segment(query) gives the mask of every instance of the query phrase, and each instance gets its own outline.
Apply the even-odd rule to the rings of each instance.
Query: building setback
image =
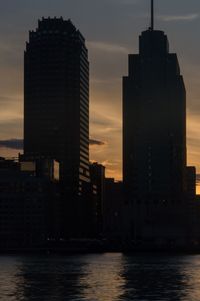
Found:
[[[64,220],[70,219],[77,222],[77,216],[80,216],[82,211],[82,199],[85,191],[90,180],[89,169],[89,69],[88,54],[83,36],[75,27],[70,20],[65,21],[61,18],[43,18],[38,23],[38,28],[30,33],[24,56],[24,150],[25,156],[33,156],[49,158],[53,159],[59,162],[59,167],[60,181],[63,188],[63,204]],[[67,224],[72,229],[73,225]]]
[[[162,31],[154,30],[152,27],[142,33],[139,40],[139,54],[129,55],[129,75],[123,78],[123,176],[126,201],[132,205],[131,226],[131,232],[133,237],[138,239],[145,238],[151,239],[160,238],[165,238],[169,239],[186,235],[187,213],[186,205],[187,201],[187,191],[188,187],[187,183],[186,152],[186,95],[184,83],[180,71],[176,53],[170,53],[167,36]]]
[[[149,198],[150,195],[159,200],[174,197],[180,197],[184,189],[184,176],[186,165],[186,112],[185,89],[182,77],[180,74],[178,62],[176,54],[169,54],[167,36],[161,31],[149,30],[142,33],[140,37],[140,50],[138,55],[129,55],[129,73],[128,77],[124,77],[123,85],[124,97],[123,102],[124,114],[123,118],[124,132],[124,181],[127,188],[140,199]]]

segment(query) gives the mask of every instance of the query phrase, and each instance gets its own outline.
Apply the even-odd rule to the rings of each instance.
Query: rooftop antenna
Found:
[[[153,32],[154,28],[154,0],[151,0],[151,26],[150,28]]]

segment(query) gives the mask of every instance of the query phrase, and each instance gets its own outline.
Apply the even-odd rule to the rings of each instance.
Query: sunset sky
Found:
[[[28,31],[37,28],[37,20],[44,16],[70,18],[74,24],[85,36],[89,52],[90,68],[90,137],[98,142],[91,145],[90,159],[102,163],[106,166],[107,176],[121,179],[122,133],[122,76],[127,74],[128,60],[128,53],[138,53],[138,35],[149,27],[150,0],[22,0],[8,0],[0,2],[0,156],[15,156],[20,149],[4,148],[7,144],[5,140],[23,138],[23,52],[25,48],[25,43],[28,39]],[[170,44],[170,51],[178,54],[179,61],[187,92],[187,131],[188,165],[195,165],[200,174],[200,0],[155,0],[155,10],[156,16],[155,25],[156,29],[163,29],[168,36]]]

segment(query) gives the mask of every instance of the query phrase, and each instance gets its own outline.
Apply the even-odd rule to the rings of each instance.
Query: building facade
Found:
[[[115,242],[120,243],[126,234],[125,231],[126,230],[125,223],[125,219],[127,219],[127,212],[125,212],[125,206],[123,196],[123,187],[122,182],[115,182],[114,178],[106,178],[105,181],[105,198],[103,208],[103,218],[104,232],[104,236],[109,240]]]
[[[74,227],[76,227],[78,215],[80,217],[84,208],[82,198],[90,180],[89,169],[89,70],[88,53],[85,44],[85,40],[81,33],[77,30],[70,20],[65,21],[61,18],[44,18],[38,22],[38,28],[34,31],[30,32],[24,56],[24,150],[25,156],[36,156],[54,159],[59,162],[59,167],[60,181],[63,188],[63,220],[67,220],[71,219],[71,223],[76,220]],[[69,223],[68,227],[73,229],[73,225]]]
[[[66,183],[70,183],[70,186],[74,188],[75,192],[81,191],[81,183],[89,180],[89,70],[88,55],[84,38],[71,22],[70,20],[66,21],[61,18],[43,18],[38,24],[36,31],[29,32],[29,41],[26,46],[24,59],[24,152],[29,155],[37,155],[54,158],[60,162],[60,169],[61,179],[65,179]]]
[[[103,215],[105,203],[105,166],[96,162],[90,164],[90,168],[91,182],[93,198],[93,228],[95,229],[95,233],[96,237],[102,237],[103,229]]]
[[[152,240],[165,238],[169,240],[178,236],[186,235],[187,213],[186,197],[187,193],[186,146],[186,93],[183,79],[180,73],[179,65],[177,55],[169,52],[169,46],[167,37],[163,32],[150,28],[142,33],[139,39],[139,54],[129,55],[129,75],[123,78],[123,174],[125,197],[126,201],[130,204],[132,213],[130,219],[132,237],[139,240],[146,238]]]
[[[48,240],[53,237],[55,238],[58,231],[55,227],[58,202],[57,201],[57,189],[58,183],[38,167],[35,161],[24,162],[17,159],[10,159],[0,158],[0,250],[7,249],[33,248],[37,247],[46,247]]]

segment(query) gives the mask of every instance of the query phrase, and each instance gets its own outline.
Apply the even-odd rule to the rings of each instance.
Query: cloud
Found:
[[[94,139],[91,139],[89,140],[90,146],[96,145],[99,146],[102,146],[106,144],[105,142],[98,140]]]
[[[117,166],[119,162],[120,161],[115,161],[111,160],[113,161],[111,161],[107,160],[103,161],[100,163],[106,167],[112,167],[110,168]]]
[[[11,149],[22,150],[23,148],[23,139],[17,139],[13,138],[13,139],[4,140],[0,140],[0,148],[5,148],[3,147]]]
[[[159,16],[158,19],[159,19],[166,22],[175,21],[192,21],[199,18],[199,14],[195,13],[193,14],[183,15],[165,16]]]
[[[13,139],[1,140],[0,141],[0,148],[3,147],[20,150],[23,149],[23,139],[11,138]],[[99,146],[102,146],[106,144],[105,142],[95,139],[92,139],[92,138],[89,140],[90,146],[96,145]]]
[[[113,1],[116,5],[116,3],[123,5],[134,5],[138,3],[140,1],[138,0],[111,0],[112,3]]]
[[[6,116],[2,118],[1,113],[0,116],[0,128],[1,130],[0,135],[0,139],[3,140],[7,140],[11,138],[9,137],[17,137],[17,138],[22,136],[23,134],[23,119],[21,118],[6,119]]]
[[[91,49],[103,51],[105,52],[116,53],[128,54],[129,52],[130,51],[126,48],[122,46],[115,44],[105,42],[97,41],[89,41],[88,43],[87,41],[87,46]]]
[[[102,85],[104,86],[109,85],[109,86],[114,83],[115,84],[121,84],[121,78],[117,77],[112,77],[108,78],[92,78],[90,81],[91,84],[96,85]]]

